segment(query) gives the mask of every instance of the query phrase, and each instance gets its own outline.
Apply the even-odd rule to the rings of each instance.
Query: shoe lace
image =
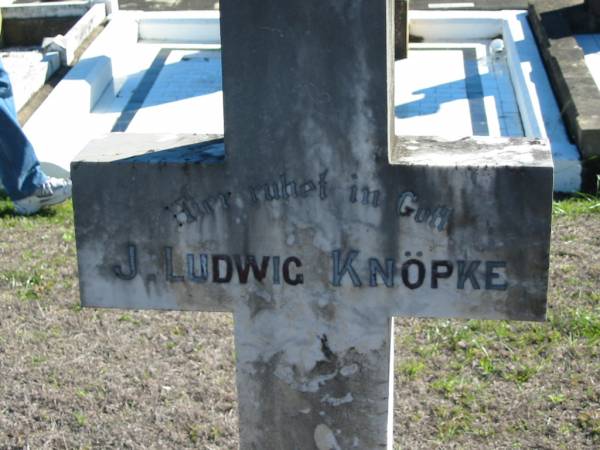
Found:
[[[50,180],[48,180],[41,185],[38,190],[37,195],[41,197],[45,197],[52,196],[54,192],[54,190],[52,184]]]

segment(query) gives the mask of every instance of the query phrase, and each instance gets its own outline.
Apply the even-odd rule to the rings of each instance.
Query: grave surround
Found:
[[[392,419],[393,315],[538,320],[545,318],[553,174],[552,160],[547,143],[537,139],[467,138],[457,141],[395,136],[393,129],[393,1],[325,1],[225,0],[221,5],[225,137],[206,135],[142,135],[115,133],[91,143],[72,163],[77,246],[83,306],[218,311],[230,311],[234,314],[241,449],[317,448],[391,448]]]
[[[600,92],[589,69],[586,64],[584,54],[576,39],[576,33],[597,33],[600,29],[600,20],[592,13],[597,1],[548,0],[548,1],[532,3],[529,8],[530,22],[560,107],[563,118],[571,139],[577,144],[582,157],[583,173],[581,190],[594,192],[597,188],[597,176],[599,171],[598,160],[600,153],[600,116],[597,111],[600,100]]]
[[[181,37],[179,27],[181,15],[169,13],[132,13],[122,11],[112,16],[110,23],[83,56],[81,62],[65,78],[25,125],[25,131],[33,142],[44,169],[53,176],[69,176],[69,164],[89,140],[110,132],[139,80],[138,76],[149,67],[159,47],[177,48],[186,47],[175,42],[177,36],[190,40],[203,39],[188,47],[204,48],[206,42],[219,42],[219,26],[218,13],[194,13],[192,19],[186,16],[186,30],[198,30],[192,34]],[[519,107],[527,136],[533,138],[548,136],[555,164],[555,191],[568,192],[579,190],[581,183],[581,168],[577,148],[570,144],[561,124],[560,114],[536,47],[527,24],[527,13],[512,11],[497,12],[465,11],[411,11],[411,23],[422,24],[429,28],[455,29],[452,23],[467,21],[464,31],[494,29],[493,36],[502,33],[511,56],[511,78],[525,83],[514,82],[515,92],[522,86]],[[135,118],[128,132],[169,132],[222,133],[221,98],[218,106],[204,108],[197,118],[187,112],[189,102],[182,106],[183,102],[172,103],[173,111],[165,104],[166,113],[176,128],[171,130],[165,128],[169,121],[152,119],[158,114],[157,108],[142,108],[147,111]],[[172,80],[190,97],[196,92],[186,85],[188,78],[202,78],[205,74],[198,72],[191,77],[183,76],[183,80]],[[138,42],[143,32],[145,40],[167,40],[168,44]],[[58,116],[68,118],[59,125],[52,118]],[[161,71],[159,82],[171,68]],[[219,127],[207,126],[207,122],[216,123],[218,119]],[[509,42],[520,41],[515,49]],[[152,98],[160,98],[159,93],[151,93]],[[482,21],[491,25],[482,27]],[[476,37],[481,38],[481,33],[477,31]],[[204,112],[215,110],[217,114]],[[206,47],[217,48],[212,44]]]

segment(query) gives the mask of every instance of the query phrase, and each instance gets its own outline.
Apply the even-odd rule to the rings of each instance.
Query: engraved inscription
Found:
[[[306,198],[318,192],[318,196],[320,200],[324,200],[328,197],[327,186],[327,180],[328,170],[325,170],[319,174],[317,181],[309,180],[299,180],[290,179],[286,173],[280,175],[279,180],[271,182],[249,186],[248,191],[252,203],[256,204],[262,201],[272,202],[282,200],[286,201],[292,198]]]
[[[427,262],[423,257],[423,252],[405,252],[405,261],[394,258],[380,259],[376,257],[362,258],[359,250],[352,250],[335,249],[330,254],[331,275],[330,282],[333,287],[375,288],[381,286],[386,288],[403,287],[412,290],[423,288],[441,289],[506,291],[509,286],[507,278],[507,265],[506,261],[460,260],[453,261],[435,259]],[[298,286],[310,281],[302,270],[303,263],[298,256],[283,257],[279,255],[255,257],[255,255],[188,253],[177,255],[172,246],[163,247],[163,261],[164,279],[168,284],[186,283],[201,284],[209,282],[220,284],[236,283],[243,285],[253,282],[264,284],[267,280],[274,285],[285,284],[291,286]],[[127,244],[128,269],[123,271],[120,265],[113,265],[113,273],[119,280],[132,281],[140,272],[137,247],[133,244]]]
[[[433,207],[429,205],[422,205],[418,203],[419,198],[416,194],[410,191],[405,191],[398,196],[397,205],[397,213],[399,217],[408,217],[413,218],[416,223],[425,223],[430,227],[439,231],[446,229],[452,214],[453,210],[447,206],[439,205]]]
[[[165,208],[180,227],[199,221],[205,217],[214,216],[219,212],[227,212],[235,200],[241,200],[241,204],[248,202],[256,207],[277,202],[316,200],[323,202],[332,198],[328,169],[324,169],[314,177],[297,179],[285,172],[280,174],[276,179],[269,179],[250,184],[241,192],[220,192],[205,197],[197,198],[187,195],[178,199]],[[394,208],[398,220],[409,219],[429,227],[433,231],[446,231],[452,218],[453,208],[446,205],[434,203],[430,204],[422,200],[417,193],[409,190],[398,193],[386,192],[376,186],[370,186],[359,181],[357,174],[352,174],[350,187],[336,190],[346,197],[339,200],[348,202],[358,208]]]
[[[506,276],[507,263],[503,261],[457,260],[458,261],[440,260],[424,261],[422,252],[417,252],[416,257],[412,257],[410,252],[405,253],[409,259],[400,262],[393,258],[387,258],[383,262],[373,257],[367,259],[366,264],[359,261],[360,251],[356,250],[343,251],[339,249],[331,252],[332,266],[331,284],[336,287],[343,286],[346,279],[349,286],[360,287],[364,285],[360,274],[365,272],[369,287],[375,287],[380,286],[380,279],[384,287],[391,288],[402,285],[411,290],[429,286],[432,289],[445,288],[484,290],[491,290],[506,291],[509,286]],[[454,267],[459,268],[455,273]]]
[[[127,247],[128,264],[128,268],[127,272],[123,272],[120,265],[113,265],[113,272],[118,279],[129,281],[135,278],[137,274],[137,250],[136,246],[132,244],[128,244]]]

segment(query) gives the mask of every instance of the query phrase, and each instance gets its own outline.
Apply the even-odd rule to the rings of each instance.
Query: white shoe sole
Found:
[[[31,215],[36,213],[44,207],[56,205],[65,201],[71,197],[71,185],[68,185],[55,190],[53,194],[48,196],[40,197],[34,195],[18,201],[14,202],[16,212],[20,215]]]

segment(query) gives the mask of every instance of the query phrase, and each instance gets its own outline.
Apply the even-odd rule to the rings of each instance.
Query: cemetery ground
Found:
[[[81,309],[79,299],[71,203],[29,218],[15,217],[9,200],[1,198],[0,209],[0,448],[176,448],[237,449],[237,420],[232,315],[226,314]],[[404,319],[396,319],[395,364],[395,445],[404,449],[429,448],[598,448],[600,444],[600,198],[580,196],[554,203],[548,323]]]

